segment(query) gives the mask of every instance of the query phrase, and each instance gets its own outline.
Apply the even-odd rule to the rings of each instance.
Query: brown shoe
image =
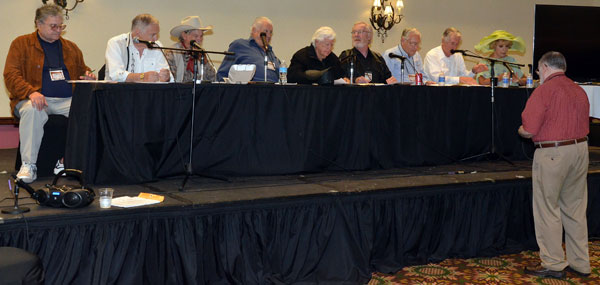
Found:
[[[555,278],[560,279],[565,277],[566,273],[563,271],[556,271],[548,269],[545,268],[540,265],[536,265],[538,266],[529,266],[525,267],[524,271],[527,275],[528,274],[540,277],[551,278]]]
[[[565,269],[565,271],[572,273],[579,276],[580,277],[589,277],[591,273],[583,273],[577,270],[576,270],[569,266],[568,265]]]

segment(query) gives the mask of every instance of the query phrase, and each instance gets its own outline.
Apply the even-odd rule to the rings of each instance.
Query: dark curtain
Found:
[[[193,169],[195,173],[208,173],[224,175],[270,175],[337,170],[389,169],[395,167],[444,164],[491,150],[491,108],[489,88],[480,87],[374,86],[258,86],[209,84],[197,87],[194,127]],[[71,110],[66,155],[66,167],[81,169],[90,183],[137,183],[183,174],[189,154],[192,102],[191,86],[183,84],[77,84]],[[496,90],[494,137],[496,151],[513,160],[526,158],[532,154],[532,143],[519,138],[516,131],[520,123],[520,115],[528,95],[526,88]]]
[[[368,282],[371,271],[394,272],[408,265],[436,262],[451,257],[491,256],[536,248],[532,212],[530,182],[509,181],[505,182],[451,185],[435,188],[394,189],[361,193],[346,193],[226,204],[159,207],[104,211],[75,211],[56,216],[12,220],[0,227],[0,246],[21,247],[42,257],[48,284],[278,284],[330,282],[354,284]],[[600,236],[598,221],[600,214],[599,175],[589,177],[590,198],[588,208],[590,236]]]

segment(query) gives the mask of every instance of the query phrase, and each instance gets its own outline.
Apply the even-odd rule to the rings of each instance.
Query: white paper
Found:
[[[334,85],[344,85],[348,84],[343,78],[339,78],[339,79],[334,80]]]
[[[126,208],[133,207],[148,205],[160,203],[160,201],[137,197],[123,196],[121,197],[113,198],[112,201],[112,206],[122,207]]]

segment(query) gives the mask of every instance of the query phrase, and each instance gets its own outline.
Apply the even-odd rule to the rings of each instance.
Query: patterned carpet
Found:
[[[540,278],[522,273],[524,266],[539,264],[539,253],[534,251],[525,251],[520,253],[488,258],[456,259],[447,259],[440,263],[406,267],[395,274],[391,275],[379,273],[374,273],[369,285],[406,284],[554,284],[600,284],[600,241],[592,241],[589,245],[592,274],[588,277],[584,278],[568,272],[565,279]]]

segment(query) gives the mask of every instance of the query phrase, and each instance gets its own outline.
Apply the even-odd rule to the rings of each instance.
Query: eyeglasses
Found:
[[[414,42],[408,41],[408,44],[411,46],[415,47],[419,47],[420,43],[421,42]]]
[[[47,25],[51,28],[49,29],[56,31],[61,30],[65,30],[66,28],[66,24],[59,24],[61,25],[55,24],[49,24]]]
[[[367,34],[370,32],[363,30],[359,30],[361,31],[351,31],[351,35],[360,34]]]

